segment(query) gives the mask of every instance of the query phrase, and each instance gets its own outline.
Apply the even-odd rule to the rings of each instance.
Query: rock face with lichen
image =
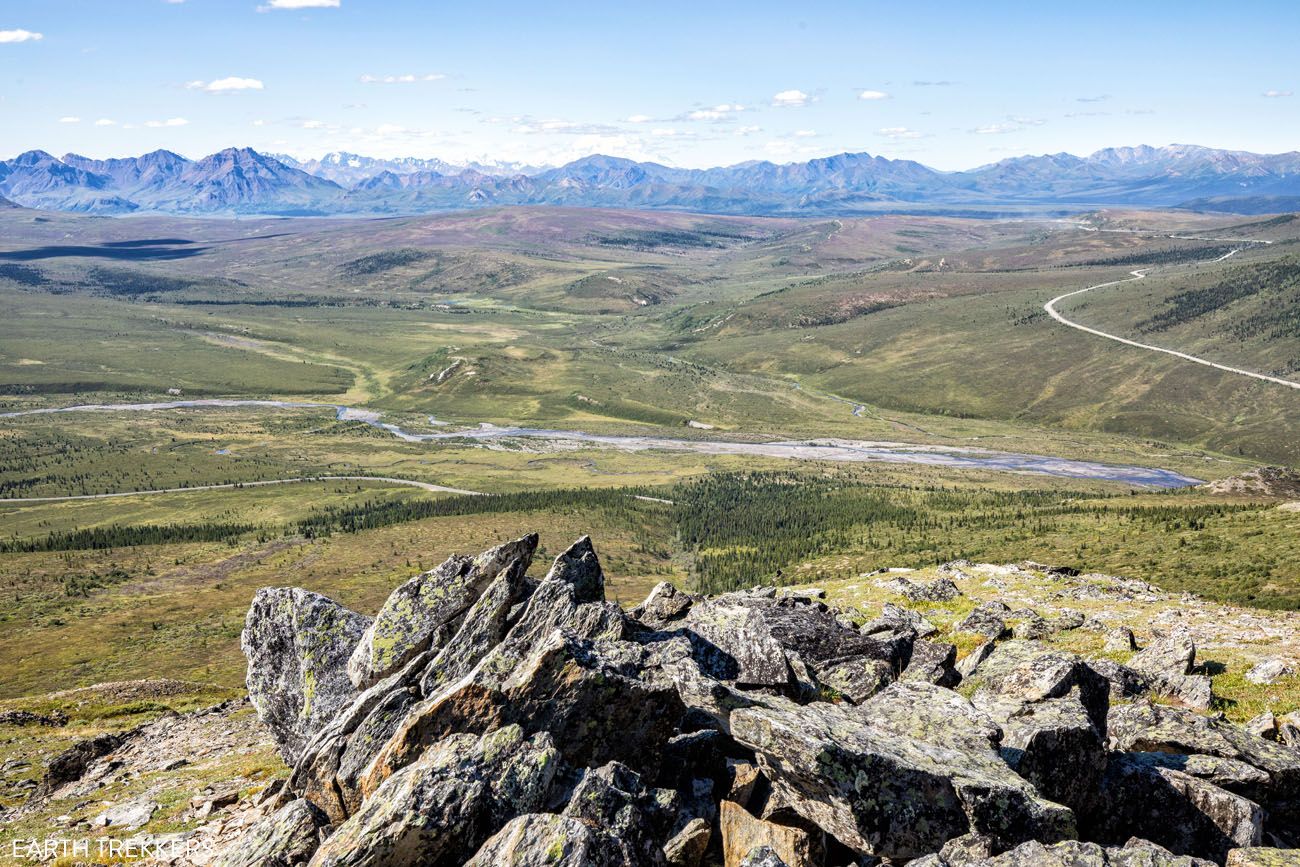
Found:
[[[911,587],[916,611],[895,604],[864,617],[830,607],[815,594],[760,588],[705,598],[661,583],[640,606],[624,611],[604,598],[604,573],[594,546],[585,536],[559,555],[539,579],[527,576],[538,537],[528,536],[475,556],[456,556],[396,589],[373,621],[305,590],[262,590],[253,601],[244,634],[252,701],[294,770],[262,820],[222,856],[226,864],[394,865],[644,865],[674,867],[909,863],[918,867],[1145,865],[1149,867],[1290,863],[1300,839],[1300,755],[1275,717],[1244,729],[1196,711],[1195,647],[1174,631],[1127,664],[1084,659],[1043,642],[1049,635],[1085,626],[1082,614],[1045,617],[986,600],[951,631],[969,650],[958,663],[957,645],[935,639],[924,607],[951,602],[959,592],[950,578]]]
[[[256,593],[241,636],[241,647],[248,661],[246,687],[260,717],[274,736],[287,763],[295,763],[307,741],[324,726],[350,701],[356,692],[346,673],[347,662],[371,621],[324,596],[298,588],[265,588]]]

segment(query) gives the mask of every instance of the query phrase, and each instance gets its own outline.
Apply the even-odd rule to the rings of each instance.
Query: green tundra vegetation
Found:
[[[1046,299],[1147,268],[1148,277],[1063,301],[1063,313],[1090,326],[1284,377],[1300,368],[1297,221],[1131,212],[1086,214],[1089,232],[1069,223],[897,216],[804,220],[522,207],[387,220],[95,218],[12,209],[0,214],[0,414],[87,404],[229,398],[322,404],[303,408],[240,407],[18,415],[0,418],[0,648],[6,695],[153,673],[239,686],[238,630],[251,593],[264,584],[301,584],[370,611],[411,571],[537,529],[551,551],[583,532],[597,539],[618,601],[633,605],[660,579],[709,592],[761,583],[844,582],[883,566],[930,567],[948,560],[1039,561],[1132,576],[1232,603],[1300,608],[1300,514],[1278,497],[1147,490],[1089,480],[904,465],[841,465],[649,448],[633,451],[541,439],[404,441],[361,421],[336,418],[335,405],[372,409],[407,430],[437,432],[488,424],[684,439],[770,440],[828,438],[995,450],[1163,468],[1210,481],[1260,465],[1300,463],[1300,393],[1066,330],[1041,311]],[[139,238],[186,239],[185,256],[113,258],[96,251]],[[410,480],[489,494],[469,497],[376,481],[321,480],[352,475]],[[12,501],[171,489],[197,490],[106,499]],[[198,489],[281,480],[283,485]]]

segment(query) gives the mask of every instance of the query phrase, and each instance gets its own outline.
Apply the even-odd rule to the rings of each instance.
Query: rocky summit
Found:
[[[223,865],[727,865],[1112,865],[1299,864],[1300,750],[1272,725],[1250,731],[1195,709],[1194,641],[1181,632],[1152,643],[1127,664],[1087,660],[1031,635],[1083,627],[1082,618],[1043,619],[1038,630],[1007,629],[1016,612],[987,601],[967,619],[974,646],[958,664],[955,646],[926,638],[934,631],[920,613],[894,604],[864,625],[806,591],[765,587],[704,598],[664,584],[627,612],[605,598],[603,570],[591,539],[581,538],[557,557],[539,580],[528,576],[539,538],[532,534],[473,557],[456,557],[398,587],[373,620],[299,588],[259,591],[243,628],[249,698],[292,770],[286,784],[243,821],[214,862]],[[912,595],[921,600],[952,598],[948,585]]]
[[[533,565],[540,539],[530,534],[471,557],[458,555],[398,586],[372,618],[300,588],[264,588],[255,595],[243,629],[247,697],[84,739],[52,758],[14,820],[76,805],[64,824],[97,833],[128,833],[155,846],[151,864],[250,867],[373,865],[650,865],[654,867],[835,867],[908,864],[923,867],[1300,865],[1300,715],[1264,713],[1242,727],[1218,713],[1196,644],[1209,636],[1190,613],[1169,630],[1026,603],[1010,583],[1015,575],[1038,575],[1073,605],[1102,579],[1040,565],[947,564],[929,584],[888,574],[877,581],[913,603],[846,609],[829,606],[824,588],[764,586],[705,598],[664,583],[629,610],[606,599],[602,563],[590,538],[580,538],[545,567]],[[1291,677],[1286,660],[1271,657],[1242,675],[1270,690]],[[28,714],[10,720],[33,731],[66,725],[67,719]],[[105,685],[119,701],[167,683]],[[1130,580],[1123,592],[1157,600],[1158,592]],[[1107,650],[1088,659],[1068,648],[1102,646]]]

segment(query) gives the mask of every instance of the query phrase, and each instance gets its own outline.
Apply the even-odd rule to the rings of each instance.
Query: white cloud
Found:
[[[186,0],[164,0],[164,2],[170,4],[174,5],[178,5],[183,4]]]
[[[818,133],[814,130],[808,129],[795,130],[793,135],[800,138],[815,137]]]
[[[95,121],[94,125],[98,127],[116,126],[116,121],[108,118],[101,118]]]
[[[867,89],[869,90],[862,90],[859,94],[859,100],[883,100],[889,98],[889,94],[883,91]]]
[[[251,125],[255,127],[260,127],[265,126],[266,122],[264,119],[257,119],[252,121]]]
[[[375,128],[375,134],[382,136],[389,136],[406,134],[410,131],[406,128],[396,124],[384,123]]]
[[[1293,91],[1287,90],[1281,90],[1271,89],[1264,92],[1263,96],[1267,98],[1283,98],[1293,96]]]
[[[762,127],[755,125],[747,125],[739,127],[735,130],[735,134],[739,136],[747,136],[756,134],[762,132]]]
[[[70,124],[75,124],[81,122],[81,118],[76,116],[67,116],[59,118],[59,123]]]
[[[922,134],[919,132],[906,127],[886,127],[877,130],[877,134],[884,137],[896,140],[921,138]]]
[[[249,90],[255,90],[260,91],[264,89],[264,85],[261,80],[243,77],[227,77],[207,82],[197,80],[186,83],[186,88],[194,90],[202,90],[209,93],[222,93]]]
[[[744,111],[745,107],[739,104],[727,104],[723,103],[709,108],[698,109],[688,112],[682,119],[693,121],[720,121],[729,118],[732,114]]]
[[[445,79],[447,75],[440,73],[430,73],[421,75],[411,74],[378,76],[369,74],[363,74],[358,78],[362,83],[375,84],[387,84],[425,82]]]
[[[647,115],[641,114],[635,114],[626,118],[626,122],[635,124],[646,123],[652,120],[653,118]]]
[[[268,4],[259,8],[259,10],[278,9],[284,9],[289,10],[315,8],[340,8],[340,0],[269,0]]]
[[[656,128],[651,130],[651,135],[657,137],[671,137],[677,135],[677,130],[670,128]]]
[[[15,29],[13,30],[0,30],[0,43],[21,43],[31,41],[38,41],[44,38],[44,34],[21,29]]]
[[[798,89],[791,89],[779,92],[773,96],[773,105],[783,107],[797,107],[806,105],[811,99],[809,95]]]
[[[1021,127],[1014,124],[1006,123],[995,123],[981,126],[971,130],[972,133],[983,135],[1012,133],[1018,131]]]
[[[144,123],[144,127],[153,128],[179,127],[189,125],[187,118],[175,117],[164,120],[149,120]]]

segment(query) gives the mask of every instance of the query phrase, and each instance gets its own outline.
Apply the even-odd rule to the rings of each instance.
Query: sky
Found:
[[[1181,143],[1273,153],[1300,147],[1300,69],[1293,42],[1300,29],[1300,2],[1098,1],[1081,4],[1013,2],[618,2],[441,2],[437,0],[0,0],[0,158],[35,149],[100,157],[132,155],[163,147],[194,158],[232,145],[308,158],[331,152],[554,165],[596,152],[695,168],[759,159],[786,162],[849,151],[912,159],[943,170],[970,168],[1015,155],[1060,152],[1086,154],[1108,146]]]

